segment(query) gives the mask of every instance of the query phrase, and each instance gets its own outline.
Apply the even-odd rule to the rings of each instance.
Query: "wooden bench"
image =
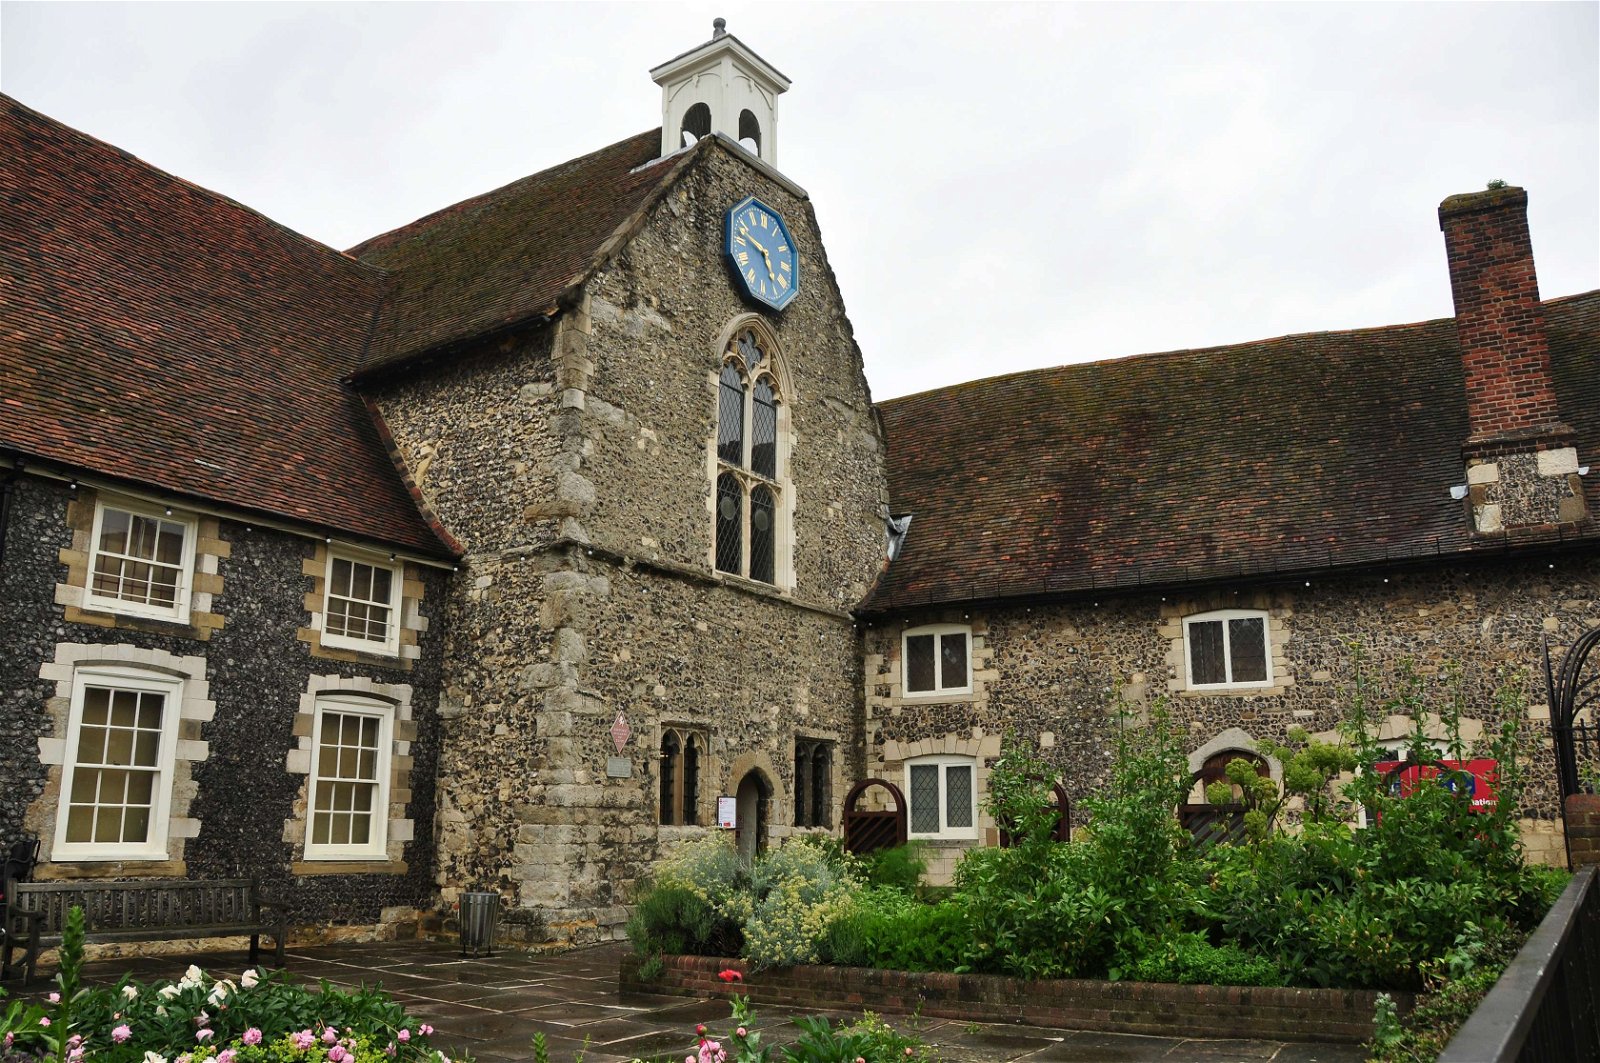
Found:
[[[10,978],[12,951],[23,948],[24,985],[31,981],[42,948],[59,945],[68,910],[75,905],[84,909],[87,942],[125,942],[207,938],[249,934],[251,965],[256,964],[261,933],[269,934],[275,942],[275,965],[284,965],[286,910],[283,905],[262,899],[256,878],[206,881],[158,879],[11,882],[5,896],[3,953],[0,957],[0,978]]]

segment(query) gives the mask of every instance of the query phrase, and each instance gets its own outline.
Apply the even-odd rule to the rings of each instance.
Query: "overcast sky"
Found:
[[[1381,325],[1449,315],[1451,303],[1436,209],[1440,199],[1499,178],[1527,187],[1541,290],[1547,298],[1600,287],[1600,33],[1596,3],[1281,5],[1031,4],[70,4],[0,2],[0,88],[24,103],[339,248],[447,205],[659,124],[660,95],[647,70],[708,38],[713,15],[795,82],[780,104],[781,169],[810,192],[877,399],[1007,371],[1300,332]]]

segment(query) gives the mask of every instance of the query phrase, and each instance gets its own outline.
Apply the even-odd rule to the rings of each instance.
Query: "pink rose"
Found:
[[[203,1043],[214,1036],[214,1031],[209,1028],[202,1028],[196,1032],[196,1040]]]
[[[51,1025],[51,1020],[47,1017],[40,1017],[39,1023],[41,1026],[48,1027]]]
[[[215,1059],[215,1063],[235,1063],[237,1053],[235,1049],[229,1048],[219,1052]]]
[[[337,1028],[333,1027],[327,1027],[320,1038],[324,1044],[332,1045],[338,1040]]]
[[[50,1004],[59,1004],[61,1001],[61,997],[59,992],[50,992],[47,998]]]
[[[127,1041],[131,1038],[132,1032],[130,1026],[124,1024],[115,1027],[112,1033],[112,1037],[113,1041],[119,1044]]]
[[[434,1032],[434,1028],[430,1024],[422,1023],[419,1028],[419,1033],[423,1036],[429,1036]]]
[[[741,1026],[736,1029],[736,1033],[740,1038],[747,1036],[747,1028]]]
[[[308,1029],[295,1034],[294,1037],[294,1043],[297,1050],[304,1051],[310,1048],[315,1042],[315,1035]]]
[[[253,1046],[261,1043],[263,1034],[259,1028],[251,1027],[244,1032],[241,1039],[244,1044]]]
[[[409,1029],[402,1028],[396,1035],[398,1041],[402,1043],[407,1043],[411,1039],[411,1035]]]
[[[342,1046],[334,1045],[328,1052],[327,1057],[328,1063],[345,1063],[353,1058]]]

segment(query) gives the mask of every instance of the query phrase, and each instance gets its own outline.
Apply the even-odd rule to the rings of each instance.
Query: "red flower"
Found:
[[[729,968],[718,973],[717,977],[725,982],[742,982],[742,975],[740,971]]]

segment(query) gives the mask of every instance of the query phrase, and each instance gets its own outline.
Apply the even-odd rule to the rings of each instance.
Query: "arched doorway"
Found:
[[[736,790],[737,819],[736,834],[736,843],[741,854],[751,860],[765,851],[768,843],[768,821],[772,789],[759,769],[752,769],[743,776]]]

